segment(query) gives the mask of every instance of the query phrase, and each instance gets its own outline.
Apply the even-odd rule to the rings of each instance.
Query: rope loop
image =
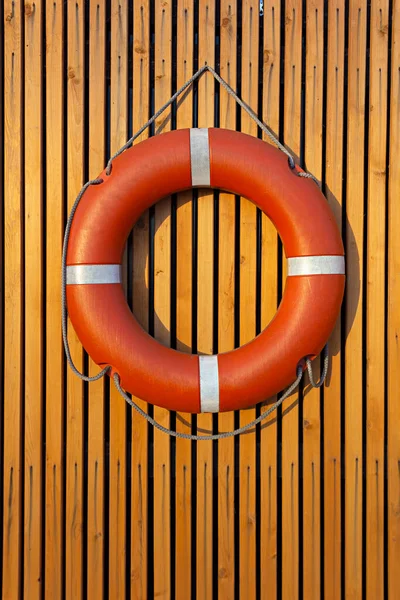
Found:
[[[261,413],[258,417],[249,423],[239,428],[226,432],[221,432],[216,434],[204,435],[196,435],[179,432],[170,429],[162,425],[154,419],[132,400],[132,399],[121,387],[119,375],[116,373],[113,377],[116,389],[129,405],[133,408],[155,428],[173,437],[193,441],[214,441],[233,437],[241,434],[253,428],[266,418],[273,412],[290,396],[300,383],[303,375],[303,370],[300,364],[297,368],[297,375],[296,379],[280,398],[265,411]]]
[[[306,364],[310,383],[313,388],[321,388],[325,381],[328,373],[329,367],[329,348],[327,343],[323,349],[321,354],[323,361],[323,370],[319,381],[315,382],[312,369],[312,362],[308,357],[306,360]]]

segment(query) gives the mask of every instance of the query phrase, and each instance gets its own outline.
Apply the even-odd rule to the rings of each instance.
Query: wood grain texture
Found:
[[[278,470],[277,439],[278,432],[277,415],[273,413],[261,423],[261,444],[260,455],[261,483],[260,498],[261,502],[260,541],[261,546],[260,561],[260,576],[261,598],[271,600],[277,598],[277,556],[278,552],[277,541],[277,520],[278,516],[277,497]],[[279,135],[280,109],[279,101],[280,93],[280,78],[279,74],[281,34],[280,26],[281,10],[280,3],[272,0],[264,4],[263,88],[263,120],[275,135]],[[264,213],[261,219],[262,250],[261,255],[261,330],[265,328],[275,315],[277,309],[278,291],[278,236],[275,228]],[[262,410],[266,409],[271,401],[276,401],[276,397],[268,400]]]
[[[131,471],[132,475],[131,490],[131,545],[130,590],[132,600],[145,600],[147,596],[147,581],[148,513],[148,423],[138,415],[132,411],[132,432],[131,436],[132,452]],[[149,46],[150,14],[150,6],[148,0],[133,4],[133,88],[132,119],[133,131],[137,131],[148,119],[150,98],[149,89],[150,50]],[[149,214],[147,210],[140,218],[133,231],[133,243],[132,306],[134,314],[144,329],[148,330],[149,305],[148,268],[149,233]],[[148,411],[148,404],[137,398],[133,398],[143,410]],[[147,129],[137,142],[147,138],[149,133]]]
[[[104,442],[105,434],[105,412],[104,379],[89,384],[88,419],[88,491],[87,514],[87,594],[89,599],[102,599],[104,595],[104,559],[105,547],[104,543],[105,531],[105,488],[104,484],[105,470],[104,458],[105,454]],[[106,20],[106,6],[104,0],[90,4],[89,53],[89,112],[91,116],[88,135],[89,139],[89,178],[95,178],[104,170],[105,160],[105,139],[106,135],[104,119],[105,109],[105,72],[106,36],[105,28]],[[89,374],[93,377],[100,369],[89,358]]]
[[[68,449],[66,456],[66,551],[66,596],[80,599],[83,595],[83,467],[83,383],[68,368],[67,375],[66,445]],[[68,173],[67,200],[68,211],[70,210],[84,182],[83,162],[84,158],[84,51],[84,0],[68,4],[67,87],[67,169]],[[82,372],[83,366],[83,358],[82,347],[71,324],[68,333],[72,358],[77,368]]]
[[[306,377],[303,406],[302,437],[303,463],[302,467],[303,485],[303,593],[305,597],[315,600],[321,596],[320,562],[321,558],[321,545],[320,510],[321,496],[320,492],[321,480],[320,442],[321,436],[321,394],[319,389],[311,387]],[[305,140],[304,161],[306,170],[310,172],[321,182],[322,176],[322,136],[324,57],[323,37],[320,32],[323,30],[324,4],[323,0],[313,0],[307,3],[305,18],[306,22],[305,112]],[[318,356],[313,362],[313,370],[315,381],[319,379],[321,361]]]
[[[42,563],[41,522],[43,518],[41,504],[42,461],[41,457],[42,447],[38,442],[42,437],[43,389],[42,371],[43,355],[43,255],[42,242],[43,208],[42,151],[40,131],[42,127],[42,66],[41,62],[42,46],[42,3],[39,1],[34,4],[25,4],[25,19],[24,23],[25,39],[25,97],[30,99],[24,106],[25,141],[24,164],[24,201],[25,215],[24,242],[29,251],[25,253],[25,335],[25,404],[24,475],[24,597],[40,598],[42,581],[41,571]]]
[[[3,518],[2,565],[2,595],[6,598],[19,597],[22,593],[22,563],[21,558],[23,533],[22,508],[21,496],[22,492],[22,472],[21,438],[23,434],[21,423],[23,412],[23,360],[23,280],[23,206],[21,202],[23,165],[21,150],[22,139],[21,118],[23,107],[21,100],[22,86],[22,37],[21,2],[9,3],[4,3],[4,201],[4,385],[3,426],[5,438],[3,444],[3,487],[4,493],[2,501]]]
[[[282,547],[282,600],[295,600],[299,594],[299,484],[300,468],[299,445],[299,420],[298,393],[294,392],[282,405]],[[284,77],[284,143],[298,163],[300,157],[301,97],[301,57],[302,23],[303,15],[300,3],[292,0],[285,3],[285,54]],[[283,277],[286,275],[286,261],[284,261]]]
[[[384,480],[385,476],[384,443],[385,395],[385,295],[386,193],[386,159],[387,110],[388,44],[388,14],[389,2],[381,0],[371,2],[370,29],[369,109],[368,180],[367,280],[367,343],[366,354],[367,376],[367,398],[366,409],[367,413],[366,498],[367,521],[366,544],[367,548],[366,565],[367,576],[366,580],[367,598],[384,599]]]
[[[193,213],[193,193],[189,190],[177,195],[176,202],[176,341],[176,350],[190,353],[192,349],[193,333],[193,272],[192,265],[193,243],[193,229],[192,225]],[[176,543],[175,560],[176,598],[184,600],[190,597],[192,580],[192,546],[193,542],[191,497],[192,493],[192,443],[188,440],[176,439]],[[180,42],[177,46],[177,84],[178,88],[188,80],[192,73],[194,43],[192,33],[194,25],[194,11],[192,3],[187,0],[178,3],[177,38]],[[177,129],[193,126],[193,90],[189,89],[178,101],[177,120]],[[189,413],[176,413],[176,431],[191,433],[192,417]]]
[[[324,450],[324,512],[323,516],[324,532],[324,593],[327,599],[334,600],[341,598],[341,496],[342,474],[341,445],[341,362],[340,358],[341,334],[341,323],[339,319],[330,340],[331,365],[328,384],[324,388],[324,417],[323,428]],[[344,112],[343,108],[344,90],[345,3],[341,0],[329,4],[327,47],[326,131],[325,194],[336,219],[338,226],[342,227],[343,185],[343,150]]]
[[[400,581],[398,575],[398,566],[400,562],[400,431],[398,425],[400,421],[400,400],[398,386],[398,366],[400,362],[400,350],[398,341],[400,333],[400,313],[398,303],[400,295],[400,282],[398,274],[400,270],[400,239],[398,233],[398,228],[400,221],[400,206],[398,200],[400,196],[400,167],[398,159],[400,148],[400,4],[396,3],[393,10],[391,60],[390,128],[389,133],[390,152],[389,156],[388,201],[388,304],[387,308],[388,362],[388,495],[388,569],[387,576],[389,600],[393,600],[400,595]]]
[[[63,458],[62,451],[64,410],[63,379],[63,349],[60,337],[61,307],[60,288],[61,240],[63,233],[63,213],[65,194],[63,187],[63,152],[64,130],[60,127],[63,111],[63,49],[62,45],[63,17],[62,3],[56,2],[46,2],[46,14],[52,16],[46,20],[46,60],[47,69],[46,86],[46,102],[47,112],[45,145],[46,143],[46,224],[46,333],[46,415],[45,510],[45,528],[44,585],[45,597],[60,597],[63,584],[62,579],[63,555],[62,527],[63,511]]]
[[[224,600],[234,597],[235,583],[235,533],[234,468],[234,447],[235,443],[233,439],[222,439],[218,443],[218,597]],[[220,192],[218,204],[219,213],[218,278],[218,352],[226,352],[234,349],[235,341],[235,224],[236,211],[234,195]],[[221,40],[220,73],[232,88],[236,89],[237,48],[236,42],[237,30],[237,4],[224,0],[221,4]],[[236,103],[227,93],[221,90],[220,103],[220,126],[229,129],[236,129]],[[220,414],[218,418],[218,431],[229,431],[234,429],[234,412]]]
[[[126,402],[119,394],[114,385],[110,385],[110,445],[109,468],[110,485],[109,502],[109,525],[110,531],[108,552],[109,556],[109,592],[111,597],[122,599],[125,595],[126,522]],[[111,53],[110,64],[111,74],[110,101],[111,105],[110,124],[110,151],[112,156],[125,143],[128,137],[128,55],[126,47],[126,42],[128,38],[128,0],[120,0],[111,6]],[[126,291],[127,274],[126,249],[123,264],[123,276]]]
[[[197,215],[198,263],[197,268],[197,353],[202,354],[213,355],[213,317],[214,313],[213,290],[214,252],[214,196],[212,190],[198,190]],[[214,529],[212,503],[213,489],[213,470],[212,441],[203,441],[197,444],[197,477],[198,491],[197,495],[196,568],[196,590],[198,599],[207,599],[212,596],[213,558],[212,538]],[[199,65],[203,65],[206,61],[213,66],[215,59],[215,1],[199,3]],[[212,127],[214,123],[214,80],[207,72],[198,82],[198,127]],[[204,414],[197,417],[197,434],[212,433],[212,415]]]
[[[240,562],[239,573],[239,592],[242,597],[255,598],[256,592],[256,468],[256,441],[255,428],[242,436],[239,441],[239,472],[240,482],[239,505],[239,558]],[[240,198],[240,266],[239,270],[240,300],[239,316],[240,328],[240,345],[250,342],[256,336],[256,279],[257,257],[257,207],[245,198]],[[257,1],[245,0],[242,6],[242,27],[241,94],[244,101],[256,111],[258,99],[258,73],[257,69],[259,33],[259,7]],[[242,112],[241,117],[241,132],[257,136],[257,127],[253,120]],[[255,409],[240,411],[240,427],[254,420],[256,413]]]
[[[154,430],[154,487],[160,491],[154,497],[154,596],[169,599],[171,587],[170,567],[171,549],[170,497],[171,493],[170,478],[171,474],[170,455],[170,441],[167,434]],[[154,264],[154,332],[156,340],[170,347],[170,322],[171,306],[170,287],[171,265],[171,198],[166,198],[157,203],[155,210]],[[155,3],[155,34],[158,43],[155,49],[155,102],[156,110],[166,102],[171,96],[172,54],[171,42],[172,38],[172,5],[160,1]],[[167,109],[157,120],[155,130],[156,134],[169,131],[171,127],[171,109]],[[168,428],[170,424],[170,412],[160,408],[154,408],[154,418]]]
[[[345,470],[346,474],[345,497],[345,599],[361,599],[362,587],[362,491],[363,469],[362,438],[363,398],[363,358],[361,350],[363,345],[363,328],[362,323],[363,301],[362,295],[363,283],[363,260],[362,245],[364,233],[363,215],[364,211],[364,146],[365,88],[366,8],[364,2],[354,2],[349,6],[348,77],[347,152],[347,172],[351,174],[346,183],[346,207],[347,217],[346,254],[347,258],[346,307],[345,396],[353,400],[345,403]]]

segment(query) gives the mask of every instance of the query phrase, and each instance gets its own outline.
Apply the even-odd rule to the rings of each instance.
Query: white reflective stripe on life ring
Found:
[[[294,257],[288,258],[288,276],[324,275],[332,275],[345,274],[345,261],[344,256],[305,256],[303,257]]]
[[[210,356],[199,356],[200,393],[200,408],[201,412],[219,412],[219,384],[218,361],[218,355],[212,355]]]
[[[121,282],[121,264],[92,264],[90,265],[72,265],[66,267],[66,284],[69,285],[97,284],[113,284]]]
[[[209,138],[208,129],[204,128],[198,129],[192,128],[190,131],[190,156],[191,164],[192,186],[195,187],[203,186],[210,187],[210,163]]]

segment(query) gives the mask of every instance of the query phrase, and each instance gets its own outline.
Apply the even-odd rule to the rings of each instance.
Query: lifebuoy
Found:
[[[313,358],[319,354],[331,333],[340,310],[344,289],[344,251],[339,231],[327,202],[313,181],[298,177],[299,168],[291,169],[284,154],[263,141],[241,133],[220,129],[186,129],[158,135],[127,150],[114,160],[111,173],[101,173],[102,183],[87,188],[76,211],[71,227],[67,255],[67,303],[70,319],[83,346],[98,366],[111,365],[110,374],[118,373],[123,387],[134,395],[150,403],[170,409],[194,413],[226,411],[252,406],[274,395],[294,380],[298,364],[306,357]],[[288,263],[287,277],[283,298],[275,317],[265,330],[249,343],[233,351],[212,356],[189,355],[164,347],[143,330],[129,309],[120,281],[120,266],[125,242],[134,224],[145,210],[163,197],[193,187],[220,188],[250,199],[266,213],[275,225],[282,239]]]

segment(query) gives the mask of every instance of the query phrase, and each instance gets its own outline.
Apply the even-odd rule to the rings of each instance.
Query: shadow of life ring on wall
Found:
[[[183,129],[155,136],[128,149],[113,161],[111,173],[100,174],[101,183],[87,188],[76,210],[71,227],[67,253],[67,307],[72,324],[86,351],[99,366],[110,365],[109,375],[119,374],[122,387],[135,396],[153,404],[172,410],[194,413],[227,411],[248,408],[274,395],[293,381],[299,364],[319,354],[333,330],[343,298],[345,279],[344,249],[339,231],[326,199],[312,180],[298,176],[300,168],[291,169],[285,154],[259,139],[233,131],[221,129]],[[224,190],[247,198],[256,204],[273,222],[282,240],[288,263],[285,290],[277,313],[267,327],[252,341],[232,351],[211,356],[190,355],[163,346],[143,330],[128,307],[121,284],[121,260],[128,235],[143,212],[162,198],[195,187],[209,187]]]

